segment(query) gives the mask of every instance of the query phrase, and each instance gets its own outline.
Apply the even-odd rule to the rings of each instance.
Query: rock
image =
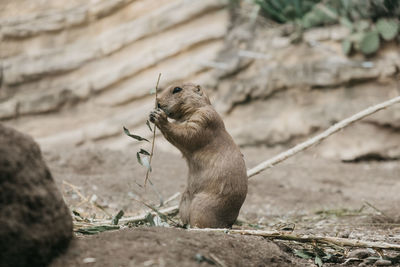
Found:
[[[219,93],[218,99],[223,99],[227,105],[233,106],[244,102],[248,103],[254,100],[267,98],[279,91],[295,88],[332,89],[342,86],[348,86],[350,90],[353,84],[367,83],[384,77],[391,81],[395,80],[394,75],[400,61],[400,57],[397,46],[390,46],[380,51],[380,56],[373,58],[349,58],[342,55],[340,40],[346,35],[346,29],[341,26],[335,26],[312,29],[304,33],[304,42],[297,45],[283,45],[276,49],[276,43],[280,43],[284,37],[280,28],[272,28],[267,30],[261,26],[251,31],[247,30],[247,35],[240,34],[241,30],[247,29],[248,25],[245,23],[232,26],[225,43],[225,47],[218,56],[218,60],[224,63],[237,62],[241,60],[241,54],[238,52],[241,48],[242,43],[246,44],[246,50],[258,55],[255,60],[246,66],[235,64],[228,64],[231,68],[224,70],[219,70],[217,74],[220,80],[218,83],[229,82],[230,88]],[[306,42],[311,42],[329,40],[331,41],[309,46]],[[331,34],[340,32],[344,31],[333,38]],[[225,112],[231,110],[225,108]]]
[[[118,51],[134,42],[154,34],[160,33],[164,30],[188,21],[195,17],[207,12],[220,9],[226,5],[226,1],[220,0],[217,1],[211,0],[204,1],[197,0],[193,1],[175,1],[140,18],[124,24],[103,33],[93,40],[89,40],[85,39],[67,46],[54,48],[43,51],[38,55],[22,55],[5,60],[4,75],[4,83],[8,85],[17,85],[23,83],[40,79],[49,75],[64,73],[80,68],[87,62],[107,56]],[[194,41],[197,35],[191,36]],[[165,45],[164,47],[174,48],[174,47]],[[210,30],[214,29],[209,27],[207,28]]]
[[[0,108],[0,119],[7,119],[15,117],[17,114],[17,108],[18,102],[16,99],[12,99],[1,103]]]
[[[107,0],[109,1],[96,2],[92,4],[84,4],[84,5],[66,9],[65,11],[53,12],[47,12],[36,14],[33,16],[25,16],[22,18],[18,18],[0,21],[2,35],[6,38],[25,38],[40,34],[40,33],[61,31],[62,30],[77,26],[86,22],[95,20],[109,15],[121,8],[134,1],[132,0]]]
[[[72,237],[72,221],[69,210],[55,184],[48,168],[43,160],[39,146],[28,136],[0,124],[0,266],[45,266],[54,257],[64,250]]]
[[[383,86],[373,82],[367,84],[354,86],[351,92],[345,87],[328,90],[312,90],[296,88],[282,91],[264,100],[254,101],[249,105],[242,104],[235,107],[224,119],[227,128],[240,146],[256,146],[260,144],[270,146],[284,145],[292,146],[323,131],[335,123],[348,117],[370,106],[389,99],[397,91],[391,86]],[[326,158],[339,159],[345,161],[376,160],[392,160],[400,157],[400,153],[398,125],[400,121],[400,106],[395,105],[388,109],[378,112],[375,116],[371,116],[333,135],[315,148],[316,153]],[[375,89],[380,85],[380,90]]]
[[[348,254],[349,259],[350,258],[355,258],[362,259],[366,258],[370,256],[372,256],[373,252],[372,254],[371,251],[367,249],[356,249],[352,251]]]
[[[32,36],[44,32],[52,32],[59,31],[66,28],[76,26],[83,23],[87,20],[87,7],[85,6],[71,9],[64,13],[62,12],[39,14],[30,18],[20,18],[12,20],[7,21],[3,21],[2,26],[1,32],[4,38],[24,38]]]
[[[153,9],[150,4],[129,0],[111,0],[89,3],[83,1],[81,9],[86,11],[88,17],[83,25],[72,27],[66,19],[80,10],[75,8],[49,12],[9,22],[0,21],[0,31],[3,24],[16,31],[18,27],[25,27],[35,28],[39,31],[36,37],[41,45],[30,45],[35,41],[27,36],[23,38],[13,38],[9,36],[4,40],[5,48],[0,53],[0,72],[2,76],[0,87],[0,120],[35,114],[54,114],[74,106],[87,103],[94,99],[96,103],[102,102],[111,107],[125,104],[147,96],[150,88],[154,87],[155,68],[162,70],[163,76],[160,85],[178,80],[193,79],[206,72],[210,72],[210,66],[223,43],[229,21],[229,13],[224,7],[228,1],[223,0],[213,1],[199,1],[169,0]],[[65,33],[39,34],[45,25],[37,25],[59,17],[58,24],[64,24]],[[123,20],[114,18],[110,25],[106,14],[117,13],[112,17],[125,17],[130,10],[146,11],[135,16],[131,15]],[[100,23],[105,25],[97,33],[92,35],[88,28],[98,29]],[[208,24],[211,20],[215,25],[210,28]],[[149,80],[142,75],[149,74]],[[18,49],[12,53],[14,46]]]
[[[323,131],[335,123],[348,117],[368,107],[398,96],[395,73],[400,59],[397,46],[386,46],[375,58],[343,57],[339,40],[346,35],[345,28],[341,34],[333,38],[331,34],[340,28],[335,26],[309,30],[304,35],[305,42],[296,45],[292,44],[275,49],[274,44],[286,36],[279,27],[266,30],[263,26],[247,32],[251,37],[239,34],[240,29],[246,29],[247,24],[231,26],[225,46],[218,59],[221,63],[241,61],[239,41],[244,41],[247,50],[260,57],[246,65],[230,64],[230,69],[217,71],[216,109],[225,115],[225,122],[233,137],[240,146],[252,146],[265,145],[269,147],[283,145],[287,147],[292,146]],[[339,159],[346,161],[371,160],[392,160],[400,157],[399,134],[400,108],[396,105],[381,111],[330,137],[320,145],[316,153],[325,157]],[[321,43],[310,44],[316,41]]]
[[[302,39],[308,42],[322,41],[331,40],[340,41],[347,37],[350,33],[350,31],[347,27],[339,25],[337,27],[336,25],[329,27],[315,28],[309,29],[305,32]]]
[[[387,128],[368,123],[361,122],[340,132],[331,137],[318,147],[320,154],[326,158],[337,158],[343,161],[348,162],[367,160],[394,160],[400,157],[399,135],[397,132]],[[382,111],[383,113],[387,113],[387,111]]]
[[[376,261],[375,264],[377,266],[387,266],[392,265],[392,262],[389,260],[380,259]]]
[[[35,95],[30,97],[28,96],[21,100],[19,104],[18,110],[18,114],[22,115],[33,114],[44,113],[58,110],[65,101],[65,95],[61,94],[57,95],[50,93],[45,92],[47,93]]]

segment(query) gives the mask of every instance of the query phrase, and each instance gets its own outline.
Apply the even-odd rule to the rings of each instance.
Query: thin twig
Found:
[[[299,144],[292,148],[270,159],[259,164],[253,168],[247,171],[248,179],[271,167],[304,150],[325,139],[331,135],[348,126],[353,123],[362,119],[377,112],[378,111],[400,102],[400,96],[398,96],[382,103],[369,107],[358,113],[335,124],[320,134],[304,142]]]
[[[80,190],[78,186],[72,184],[64,180],[63,179],[62,183],[69,186],[81,199],[82,201],[87,202],[88,200],[88,198],[83,195],[79,190]]]
[[[112,216],[109,212],[106,211],[104,207],[103,207],[95,201],[90,203],[92,204],[92,206],[100,210],[109,217],[113,217]]]
[[[88,197],[86,197],[79,191],[80,189],[81,188],[68,182],[64,180],[63,181],[63,185],[67,185],[83,200],[74,206],[76,207],[80,207],[79,206],[85,203],[90,203],[93,207],[98,209],[100,210],[109,217],[112,215],[104,209],[106,208],[103,207],[95,201],[90,201]]]
[[[180,192],[176,192],[176,193],[167,199],[165,200],[163,204],[165,205],[179,197],[181,194]]]
[[[167,215],[160,211],[160,209],[156,208],[154,205],[150,204],[145,201],[139,196],[136,197],[138,198],[134,197],[132,199],[142,204],[153,211],[154,212],[163,220],[168,223],[168,221],[172,222],[173,226],[179,226],[179,223],[175,222],[172,218],[171,220],[171,216]],[[143,215],[145,216],[142,218],[146,219],[148,212],[147,213]],[[176,210],[178,210],[178,207],[176,207]],[[121,218],[120,222],[122,220]]]
[[[122,218],[118,221],[121,223],[137,223],[146,221],[146,217],[149,212],[146,212],[133,217],[130,217]],[[178,205],[170,207],[164,209],[160,209],[159,212],[167,216],[172,216],[177,213],[179,209]]]
[[[156,136],[156,127],[154,124],[153,132],[153,136],[152,143],[151,152],[149,160],[149,165],[151,166],[154,149],[155,140]],[[159,73],[159,74],[155,90],[155,108],[157,108],[157,103],[158,87],[161,75],[161,73]],[[149,178],[150,169],[148,169],[146,173],[145,183],[144,184],[146,188],[147,181]]]
[[[82,218],[85,220],[89,220],[87,221],[78,221],[74,220],[74,227],[77,228],[96,226],[103,225],[113,225],[112,223],[112,219],[94,219]],[[132,223],[134,224],[147,222],[147,217],[149,213],[156,215],[158,214],[153,210],[151,211],[147,211],[140,214],[136,216],[128,217],[123,217],[119,219],[118,223],[119,225]],[[178,211],[178,205],[158,210],[158,213],[162,214],[163,216],[167,216],[170,217],[176,215]]]
[[[159,205],[161,208],[164,204],[164,201],[162,196],[158,190],[152,182],[150,179],[149,182],[152,188],[156,194],[159,199],[160,204]]]
[[[86,197],[79,191],[80,189],[81,188],[77,186],[67,182],[68,181],[63,180],[63,187],[64,189],[64,185],[68,185],[80,198],[81,200],[82,201],[75,205],[75,207],[78,207],[84,204],[85,203],[89,202],[89,201],[88,197]]]
[[[216,265],[222,267],[227,267],[227,265],[220,259],[219,259],[215,254],[211,253],[209,255],[212,260],[216,262],[214,263],[218,264]]]
[[[144,205],[149,208],[153,211],[163,220],[164,220],[167,224],[169,220],[171,222],[173,226],[178,227],[180,224],[172,219],[171,216],[165,214],[159,211],[159,209],[158,209],[152,205],[148,204],[144,202],[140,202]]]
[[[370,207],[385,217],[391,221],[394,221],[392,220],[394,219],[389,216],[384,212],[373,205],[367,201],[364,201],[364,204]]]
[[[191,231],[221,232],[232,234],[240,234],[245,235],[260,236],[272,239],[286,240],[290,241],[294,241],[304,243],[317,243],[331,245],[335,245],[341,247],[359,247],[363,248],[384,249],[400,251],[400,244],[392,244],[384,242],[362,241],[362,240],[343,238],[334,237],[324,236],[326,237],[307,235],[297,235],[289,234],[277,231],[246,230],[240,230],[218,229],[192,229],[188,230]]]

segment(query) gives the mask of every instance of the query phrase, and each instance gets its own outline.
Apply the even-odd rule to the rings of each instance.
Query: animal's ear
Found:
[[[196,93],[202,96],[203,94],[202,89],[201,91],[201,86],[200,85],[196,85],[195,88]]]

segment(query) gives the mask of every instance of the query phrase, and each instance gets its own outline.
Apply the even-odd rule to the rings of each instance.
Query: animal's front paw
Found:
[[[166,113],[160,109],[158,108],[151,112],[149,116],[149,120],[159,127],[164,124],[168,122]]]

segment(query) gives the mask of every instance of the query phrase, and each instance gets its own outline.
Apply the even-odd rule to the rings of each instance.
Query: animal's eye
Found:
[[[183,90],[182,89],[181,87],[176,87],[174,88],[172,93],[174,94],[179,92]]]

